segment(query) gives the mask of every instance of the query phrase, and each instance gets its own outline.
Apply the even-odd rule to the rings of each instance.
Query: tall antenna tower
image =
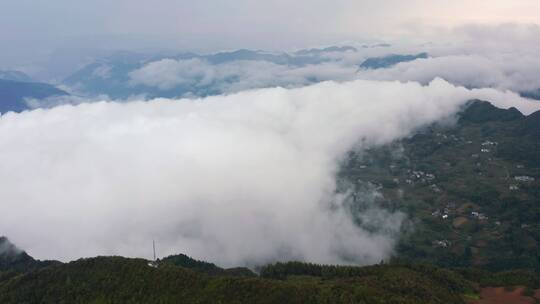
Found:
[[[148,261],[148,266],[155,268],[158,268],[159,265],[158,264],[156,256],[155,241],[155,240],[152,241],[153,245],[153,260],[149,262]]]
[[[153,260],[155,263],[156,259],[156,253],[155,244],[155,240],[153,240]]]

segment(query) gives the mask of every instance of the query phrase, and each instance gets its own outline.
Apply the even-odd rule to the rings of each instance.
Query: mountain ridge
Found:
[[[57,96],[66,96],[70,94],[49,84],[33,82],[24,82],[9,80],[4,80],[0,79],[0,113],[5,113],[10,111],[17,112],[21,112],[31,108],[24,102],[28,99],[42,99]]]

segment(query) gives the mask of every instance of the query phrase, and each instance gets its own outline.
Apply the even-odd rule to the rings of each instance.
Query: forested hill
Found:
[[[368,184],[384,195],[376,203],[392,210],[399,210],[408,215],[398,250],[398,256],[415,261],[424,261],[447,267],[477,267],[497,271],[512,269],[540,269],[540,111],[527,116],[514,109],[499,109],[485,101],[472,101],[459,116],[455,124],[433,124],[421,130],[414,136],[380,147],[373,148],[365,153],[352,153],[342,167],[339,179],[357,191],[356,197],[361,198],[361,192]],[[358,200],[354,204],[361,207],[364,202]]]
[[[0,237],[0,280],[2,280],[15,276],[19,274],[57,264],[60,263],[56,261],[38,261],[29,255],[24,251],[18,248],[5,237]]]
[[[472,269],[444,269],[424,264],[412,264],[395,261],[384,264],[364,267],[323,265],[294,262],[273,264],[262,267],[259,276],[248,270],[228,272],[211,263],[195,260],[185,255],[172,256],[159,261],[156,266],[147,260],[118,257],[99,257],[79,260],[65,264],[57,262],[46,264],[37,261],[18,249],[10,254],[10,259],[19,255],[19,260],[28,260],[26,271],[19,263],[5,264],[0,276],[0,303],[464,303],[477,300],[483,286],[523,286],[529,295],[540,286],[539,276],[530,271],[518,271],[495,273]],[[12,272],[9,276],[3,274]]]
[[[395,266],[376,266],[364,269],[365,273],[359,272],[355,277],[343,277],[325,278],[307,274],[278,279],[270,278],[249,278],[226,276],[210,276],[203,273],[166,263],[161,264],[158,268],[148,266],[145,260],[116,257],[99,257],[41,269],[34,271],[0,282],[0,303],[7,303],[381,303],[393,300],[396,303],[463,303],[463,297],[475,292],[473,286],[459,275],[441,276],[437,269],[419,269]]]

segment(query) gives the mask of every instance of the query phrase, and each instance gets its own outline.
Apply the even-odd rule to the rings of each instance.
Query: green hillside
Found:
[[[463,303],[463,295],[474,293],[474,287],[460,275],[435,268],[420,268],[396,266],[349,267],[355,270],[355,275],[337,275],[327,278],[316,275],[305,275],[301,273],[276,279],[272,278],[241,278],[229,276],[211,276],[185,268],[164,263],[158,268],[149,267],[145,260],[116,257],[99,257],[90,259],[84,259],[66,264],[53,266],[34,271],[0,282],[0,303],[7,303]],[[277,266],[268,266],[265,273],[270,273],[269,269]]]
[[[398,262],[364,267],[320,265],[297,262],[279,263],[262,267],[260,276],[240,277],[225,273],[208,275],[207,269],[182,267],[166,261],[161,261],[158,267],[152,267],[146,260],[116,257],[87,258],[65,264],[55,263],[45,267],[35,268],[8,278],[0,276],[0,303],[465,303],[467,299],[476,299],[481,286],[525,286],[530,290],[540,287],[540,278],[531,271],[520,271],[493,273],[476,269],[445,269],[425,264],[411,264]],[[181,255],[185,264],[192,265],[210,264]]]
[[[385,146],[372,149],[364,153],[352,153],[342,167],[340,178],[343,185],[351,185],[355,192],[354,210],[361,210],[363,205],[362,192],[366,189],[376,189],[383,194],[375,203],[395,211],[403,211],[408,217],[398,249],[398,256],[409,260],[429,262],[448,267],[464,267],[473,266],[493,270],[522,269],[540,269],[540,112],[525,116],[515,109],[504,110],[496,108],[487,102],[476,101],[471,103],[465,111],[461,113],[456,124],[438,124],[429,126],[413,136]]]

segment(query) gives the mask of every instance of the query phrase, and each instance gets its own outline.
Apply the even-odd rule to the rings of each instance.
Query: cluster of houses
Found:
[[[446,240],[435,240],[432,242],[433,246],[438,247],[446,248],[451,246],[451,241],[444,239]]]
[[[429,184],[430,189],[436,193],[441,193],[442,191],[439,186],[433,183],[432,183],[436,178],[437,177],[433,174],[422,171],[410,170],[411,169],[407,170],[408,176],[409,178],[405,179],[405,182],[410,185],[413,185],[415,181],[418,182],[425,184]]]
[[[455,135],[454,134],[448,135],[441,133],[435,133],[436,137],[442,138],[443,140],[447,140],[449,139],[455,141],[462,141],[465,139],[463,138],[459,138]],[[438,144],[441,144],[441,142],[438,142]]]
[[[444,220],[448,219],[455,211],[455,204],[449,202],[443,210],[435,210],[430,214],[434,217],[440,218]],[[434,247],[445,248],[451,247],[452,242],[446,239],[441,240],[435,240],[431,242]],[[470,212],[470,218],[476,219],[480,221],[486,221],[490,218],[483,213],[475,211]],[[498,227],[502,224],[498,221],[494,222]],[[467,240],[469,240],[473,237],[467,235]]]
[[[482,147],[480,151],[483,153],[490,153],[491,151],[492,150],[488,147],[497,146],[498,144],[499,143],[490,141],[486,141],[481,144]]]
[[[535,181],[535,178],[530,176],[515,176],[514,179],[515,181],[523,183],[530,183]],[[509,190],[512,191],[517,191],[519,190],[519,186],[515,184],[511,184],[509,187]]]
[[[434,217],[440,217],[444,219],[446,219],[450,216],[446,213],[444,213],[439,210],[435,210],[437,211],[434,211],[430,214]]]
[[[434,211],[430,214],[434,217],[445,219],[448,219],[450,215],[456,213],[455,210],[456,206],[455,203],[449,202],[442,210],[440,209]],[[483,213],[475,211],[472,211],[470,214],[471,217],[480,220],[488,220],[489,218],[488,216]]]
[[[429,186],[432,191],[436,193],[441,193],[442,191],[439,186],[435,184],[432,184]]]
[[[448,219],[450,214],[454,213],[454,211],[456,207],[455,203],[451,202],[450,202],[446,204],[446,206],[441,210],[437,210],[433,211],[431,215],[435,217],[440,217],[443,219]]]
[[[478,212],[473,211],[472,213],[471,211],[471,215],[474,219],[475,218],[479,220],[488,220],[489,218],[485,214]]]
[[[406,180],[407,183],[412,184],[413,180],[419,181],[424,183],[429,182],[435,180],[436,176],[433,174],[422,171],[410,170],[410,168],[407,172],[410,178]]]
[[[492,146],[497,146],[498,144],[497,142],[487,141],[486,141],[481,144],[481,145],[485,147]]]
[[[535,180],[535,178],[530,176],[515,176],[514,179],[519,182],[534,182]]]

